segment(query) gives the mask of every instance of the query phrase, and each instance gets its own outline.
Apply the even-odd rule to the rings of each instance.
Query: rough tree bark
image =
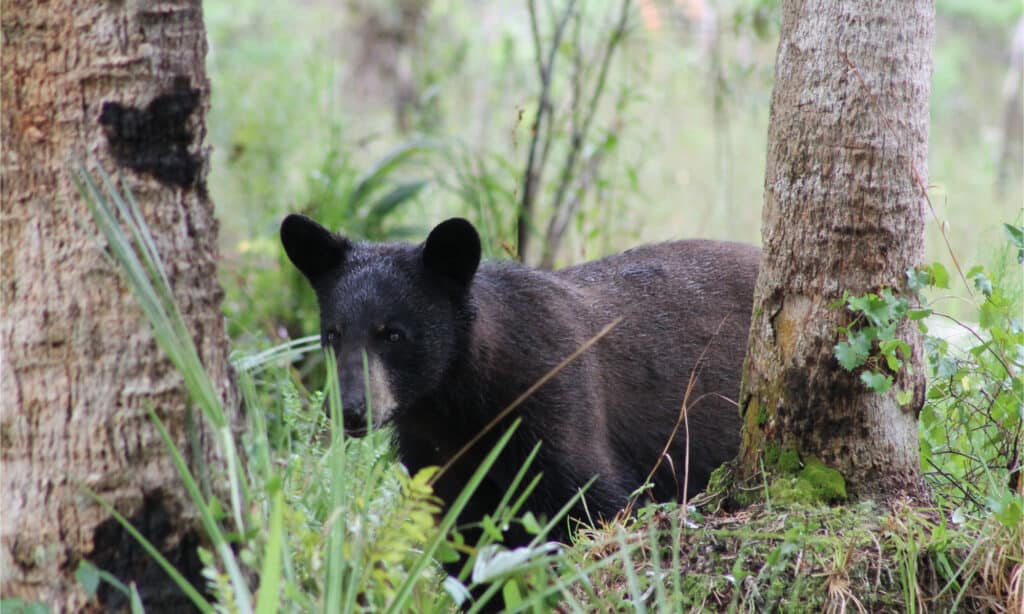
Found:
[[[740,404],[745,417],[743,442],[739,458],[739,477],[759,480],[763,460],[770,468],[779,451],[795,450],[803,461],[813,457],[844,474],[849,495],[887,500],[900,494],[927,497],[920,475],[916,416],[922,402],[924,386],[920,336],[912,325],[903,326],[898,334],[913,346],[914,375],[901,374],[891,392],[882,396],[868,391],[855,375],[843,371],[831,353],[839,339],[836,327],[850,323],[845,310],[828,308],[846,290],[859,295],[886,287],[898,290],[905,285],[904,272],[922,259],[925,203],[921,190],[927,181],[928,108],[934,16],[933,0],[908,0],[904,2],[832,2],[825,0],[784,1],[770,118],[763,218],[763,251]],[[914,401],[902,408],[894,398],[897,388],[914,390]]]
[[[88,0],[53,0],[40,2],[6,2],[3,9],[2,126],[2,320],[0,326],[2,397],[0,408],[3,508],[0,524],[0,595],[48,603],[57,611],[118,608],[116,593],[102,587],[98,602],[89,603],[72,575],[83,557],[138,585],[145,602],[156,611],[180,607],[184,602],[163,573],[121,528],[79,489],[81,483],[93,489],[131,520],[193,580],[199,580],[192,509],[169,457],[145,412],[149,405],[165,420],[180,449],[186,452],[187,405],[183,382],[154,342],[146,322],[112,261],[104,258],[86,207],[70,181],[70,162],[94,153],[108,171],[122,173],[151,228],[187,324],[230,415],[236,411],[216,271],[216,226],[205,186],[208,154],[203,144],[209,87],[204,64],[207,47],[200,0],[167,0],[159,2],[95,2]],[[216,463],[212,437],[199,431],[199,447],[207,463]]]

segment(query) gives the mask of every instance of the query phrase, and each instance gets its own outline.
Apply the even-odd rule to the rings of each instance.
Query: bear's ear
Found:
[[[320,278],[326,273],[338,267],[344,259],[350,247],[349,241],[331,232],[313,220],[303,215],[291,214],[282,221],[280,232],[282,244],[290,260],[307,278],[315,286]]]
[[[481,255],[481,245],[478,233],[470,222],[461,218],[451,218],[439,224],[432,230],[423,246],[423,262],[428,270],[445,278],[453,280],[461,287],[468,286],[478,267]]]

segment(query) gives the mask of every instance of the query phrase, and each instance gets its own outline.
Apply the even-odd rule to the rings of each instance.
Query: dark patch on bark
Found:
[[[89,560],[97,567],[111,573],[126,585],[134,581],[147,612],[197,612],[197,608],[159,565],[115,519],[111,518],[100,524],[94,534],[94,550]],[[179,528],[176,524],[177,514],[171,512],[165,507],[163,493],[155,492],[146,496],[141,510],[127,520],[193,585],[203,592],[202,565],[197,552],[199,537],[195,531],[189,530],[177,540],[168,543]],[[103,611],[113,612],[128,611],[130,605],[127,596],[107,583],[101,583],[96,595]]]
[[[200,90],[190,87],[187,77],[176,77],[170,91],[154,98],[145,109],[127,107],[115,102],[105,102],[98,120],[103,128],[112,152],[118,163],[137,172],[150,174],[164,184],[184,188],[194,185],[201,161],[188,151],[192,138],[188,123],[189,117],[198,108],[200,100]]]
[[[786,413],[782,427],[786,433],[799,439],[821,433],[851,433],[862,430],[853,417],[839,408],[851,407],[851,399],[865,393],[863,386],[855,376],[843,370],[828,350],[830,356],[819,358],[819,368],[786,368],[782,375],[782,389],[788,392],[785,402],[792,407],[801,407],[807,410],[790,411]],[[821,385],[820,381],[827,381],[828,385]]]

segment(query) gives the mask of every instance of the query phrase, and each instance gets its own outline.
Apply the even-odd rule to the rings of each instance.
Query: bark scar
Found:
[[[154,98],[144,109],[125,106],[117,102],[104,102],[98,121],[103,128],[112,152],[118,163],[137,172],[150,174],[163,184],[185,188],[194,185],[200,164],[198,157],[188,151],[193,138],[187,121],[198,107],[200,100],[200,91],[190,86],[188,77],[175,77],[171,90]]]

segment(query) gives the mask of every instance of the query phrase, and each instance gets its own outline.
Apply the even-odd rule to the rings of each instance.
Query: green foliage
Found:
[[[765,454],[765,462],[776,470],[767,491],[772,504],[791,505],[795,503],[811,505],[825,503],[834,503],[846,500],[847,496],[845,480],[840,472],[827,466],[819,460],[813,457],[801,458],[796,451],[789,449],[781,450],[776,446]]]
[[[10,614],[49,614],[51,611],[50,606],[43,602],[26,601],[19,598],[5,597],[0,599],[0,611]]]
[[[154,328],[156,339],[185,377],[190,394],[215,432],[225,436],[214,441],[227,461],[229,506],[226,510],[215,495],[202,492],[192,470],[154,410],[149,413],[197,511],[212,550],[198,550],[212,605],[133,527],[107,503],[82,486],[162,567],[201,611],[275,612],[283,601],[302,611],[432,611],[448,608],[456,584],[481,591],[473,607],[483,607],[499,590],[507,603],[520,603],[526,591],[548,584],[555,569],[573,575],[558,564],[561,551],[543,540],[555,523],[561,521],[575,499],[543,526],[530,515],[521,522],[536,536],[531,546],[509,552],[501,547],[505,526],[514,521],[537,478],[518,491],[531,464],[525,462],[501,505],[485,523],[484,538],[477,544],[466,544],[454,530],[457,517],[518,426],[518,421],[501,437],[445,513],[431,491],[432,468],[410,477],[388,454],[384,432],[357,441],[344,437],[337,377],[328,378],[327,392],[305,399],[286,372],[265,363],[295,356],[296,345],[237,362],[281,385],[284,416],[272,421],[250,371],[242,371],[240,384],[250,422],[244,441],[245,457],[239,457],[224,411],[198,359],[171,295],[159,256],[151,247],[149,233],[131,196],[123,193],[100,171],[106,190],[100,190],[89,174],[80,169],[75,177],[106,240]],[[457,546],[471,553],[461,577],[448,579],[448,592],[436,593],[435,554]],[[136,590],[85,562],[77,572],[78,581],[91,593],[102,579],[128,594],[134,612],[143,609]],[[329,402],[331,424],[311,416],[325,396]],[[337,374],[333,355],[327,355],[327,372]],[[258,591],[250,584],[258,576]],[[443,549],[451,534],[455,540]]]
[[[854,371],[861,368],[860,379],[868,389],[880,394],[888,392],[894,383],[893,374],[897,374],[906,365],[909,371],[913,367],[907,363],[910,353],[909,345],[897,337],[897,329],[904,318],[919,319],[928,314],[917,310],[910,310],[907,300],[886,288],[877,294],[871,293],[861,296],[854,296],[844,290],[843,299],[833,306],[844,306],[855,315],[850,324],[839,328],[838,332],[847,338],[833,347],[833,352],[842,367],[848,371]],[[911,400],[909,391],[897,391],[898,402],[905,404]]]
[[[936,4],[939,12],[961,19],[965,18],[974,20],[980,23],[994,25],[1003,25],[1010,24],[1021,16],[1022,12],[1021,4],[1017,2],[1007,2],[1003,0],[938,0]]]
[[[909,356],[909,347],[894,336],[902,319],[917,321],[922,332],[939,331],[924,338],[930,380],[925,404],[920,415],[921,460],[926,474],[943,500],[977,509],[987,507],[997,517],[1013,522],[1020,520],[1021,496],[1015,492],[1024,470],[1021,445],[1024,428],[1024,386],[1021,375],[1024,365],[1024,325],[1021,321],[1022,308],[1020,258],[1024,237],[1024,230],[1020,226],[1004,224],[1007,238],[1003,261],[1013,259],[1016,263],[1001,276],[976,265],[961,276],[975,293],[977,325],[968,325],[926,304],[922,309],[909,309],[907,301],[886,290],[856,298],[845,293],[842,303],[856,315],[852,323],[839,331],[848,337],[833,348],[842,367],[851,370],[863,367],[860,377],[867,387],[879,393],[887,392],[892,386],[892,373],[898,372]],[[930,289],[949,289],[951,274],[939,263],[907,271],[908,287],[917,294]],[[909,390],[897,393],[902,405],[910,400]]]
[[[1022,307],[1021,271],[1018,256],[1021,227],[1006,225],[1008,243],[1003,254],[1012,262],[1002,275],[981,267],[972,267],[965,275],[977,292],[976,315],[978,324],[967,324],[941,313],[921,326],[929,333],[925,342],[930,381],[926,402],[920,416],[922,466],[937,492],[953,506],[990,510],[996,517],[1009,522],[1020,521],[1021,496],[1016,486],[1022,478],[1022,434],[1024,430],[1024,326],[1021,321]]]
[[[430,182],[423,178],[409,179],[404,176],[411,171],[423,172],[421,164],[435,149],[435,143],[420,139],[400,144],[363,171],[350,156],[337,146],[327,152],[318,169],[310,174],[302,201],[290,207],[295,211],[307,214],[329,229],[340,231],[350,238],[371,240],[406,239],[425,233],[424,227],[395,225],[396,215],[415,202]],[[250,345],[264,338],[294,337],[317,319],[317,305],[306,281],[281,250],[275,224],[273,237],[244,242],[245,255],[228,275],[245,278],[246,284],[227,283],[225,304],[231,337],[250,335]]]

